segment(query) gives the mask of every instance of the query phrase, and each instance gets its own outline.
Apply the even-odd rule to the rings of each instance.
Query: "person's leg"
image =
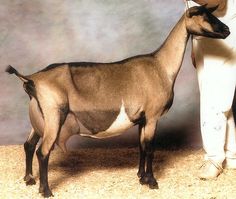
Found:
[[[195,58],[196,65],[199,84],[200,96],[200,104],[201,130],[203,145],[204,149],[206,153],[205,157],[206,161],[201,168],[198,176],[202,179],[208,179],[217,177],[222,171],[222,164],[225,158],[225,154],[224,150],[227,118],[226,117],[219,107],[219,100],[216,99],[223,89],[224,88],[219,88],[220,81],[217,80],[218,76],[212,68],[208,66],[213,64],[210,58],[207,58],[206,54],[202,48],[201,44],[205,41],[197,40],[193,40],[193,50]]]
[[[228,161],[232,160],[236,158],[236,149],[235,130],[235,126],[231,107],[232,107],[233,100],[235,88],[236,76],[236,71],[234,66],[230,65],[226,62],[222,64],[223,63],[216,59],[210,58],[206,58],[205,63],[203,83],[201,93],[201,115],[202,127],[201,125],[203,142],[206,153],[206,158],[211,160],[216,164],[217,168],[220,172],[215,172],[215,177],[220,174],[222,165],[225,158],[225,153],[224,148],[226,148],[226,154]],[[211,178],[207,174],[204,179]]]
[[[209,72],[206,68],[203,68],[201,80],[200,97],[200,108],[201,126],[201,130],[203,145],[204,149],[206,153],[205,159],[210,159],[217,163],[221,166],[225,158],[224,146],[225,144],[225,136],[226,130],[227,118],[224,113],[220,109],[216,99],[218,94],[214,91],[217,86],[217,82],[214,85],[215,79],[213,78],[214,74],[209,74]],[[218,95],[221,95],[219,87]]]
[[[232,169],[236,169],[236,133],[235,120],[232,108],[227,112],[227,123],[226,142],[225,146],[226,158],[226,162],[225,167],[228,168]],[[235,66],[229,68],[229,72],[227,73],[231,73],[228,76],[230,82],[228,83],[227,88],[232,90],[228,97],[233,101],[235,88],[236,84],[236,64],[235,62]],[[233,104],[236,105],[236,95]],[[229,83],[234,82],[233,86]]]
[[[226,142],[225,148],[226,154],[226,158],[225,167],[231,169],[236,169],[236,131],[234,118],[232,109],[231,109],[228,115],[227,127]]]

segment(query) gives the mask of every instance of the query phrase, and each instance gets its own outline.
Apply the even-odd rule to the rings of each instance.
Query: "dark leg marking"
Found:
[[[153,123],[150,124],[140,125],[140,159],[138,175],[140,178],[140,184],[148,184],[151,189],[156,189],[158,188],[158,184],[156,180],[153,175],[153,171],[152,166],[154,155],[154,140],[155,128],[155,124]],[[146,164],[146,170],[145,167],[145,162]]]
[[[31,139],[26,141],[24,144],[24,149],[26,157],[25,161],[26,163],[26,167],[24,180],[26,183],[26,185],[32,185],[36,184],[34,177],[33,179],[32,165],[33,157],[37,143],[38,143],[40,137],[35,133],[34,134]]]
[[[140,183],[143,184],[148,184],[151,189],[156,189],[158,188],[158,184],[156,180],[153,175],[152,162],[153,162],[154,154],[154,150],[153,141],[149,142],[147,142],[145,143],[146,157],[147,165],[145,174],[140,178]]]
[[[140,179],[145,173],[145,163],[146,153],[143,149],[141,143],[141,132],[143,125],[139,125],[139,144],[140,154],[139,167],[137,175]]]
[[[39,193],[42,193],[43,196],[47,198],[48,197],[53,196],[53,195],[49,187],[48,182],[48,164],[50,153],[46,156],[45,157],[42,155],[41,148],[42,145],[41,145],[36,152],[38,160],[39,165],[40,181]]]

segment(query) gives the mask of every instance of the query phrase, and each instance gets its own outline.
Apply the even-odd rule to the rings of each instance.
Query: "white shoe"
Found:
[[[225,169],[236,169],[236,158],[226,158],[224,166]]]
[[[204,163],[200,168],[198,176],[201,180],[208,180],[217,178],[223,171],[223,169],[221,165],[221,164],[218,163],[212,160],[209,159],[204,162]]]

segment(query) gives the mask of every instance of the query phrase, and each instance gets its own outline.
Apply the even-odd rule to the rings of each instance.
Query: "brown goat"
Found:
[[[39,191],[46,197],[53,196],[48,184],[48,164],[49,156],[55,142],[64,150],[66,150],[65,144],[67,139],[74,134],[78,134],[95,138],[104,138],[117,135],[123,132],[127,129],[135,125],[139,125],[140,143],[140,160],[138,174],[141,184],[147,184],[151,188],[158,188],[157,182],[153,175],[152,166],[154,149],[153,142],[156,125],[161,116],[168,111],[172,104],[174,95],[173,90],[174,84],[178,73],[181,66],[187,42],[191,34],[204,36],[214,38],[226,38],[230,33],[228,27],[211,14],[217,7],[208,9],[204,6],[190,8],[181,18],[171,32],[161,48],[149,54],[132,57],[118,62],[110,63],[91,63],[85,62],[53,64],[38,72],[28,76],[22,75],[12,67],[10,66],[5,70],[10,74],[15,73],[24,83],[24,88],[30,97],[30,117],[32,126],[32,130],[27,140],[24,145],[26,156],[26,169],[25,180],[27,185],[35,183],[32,173],[32,162],[34,151],[41,136],[42,142],[36,152],[39,163],[40,183]]]

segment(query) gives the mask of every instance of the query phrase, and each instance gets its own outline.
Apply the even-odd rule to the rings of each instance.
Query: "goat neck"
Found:
[[[157,62],[157,67],[162,67],[162,71],[164,71],[167,75],[168,79],[173,83],[174,83],[178,73],[182,64],[185,51],[188,39],[189,39],[189,35],[186,28],[185,20],[185,16],[183,15],[179,21],[172,30],[163,44],[160,49],[159,49],[154,52],[154,56]]]

